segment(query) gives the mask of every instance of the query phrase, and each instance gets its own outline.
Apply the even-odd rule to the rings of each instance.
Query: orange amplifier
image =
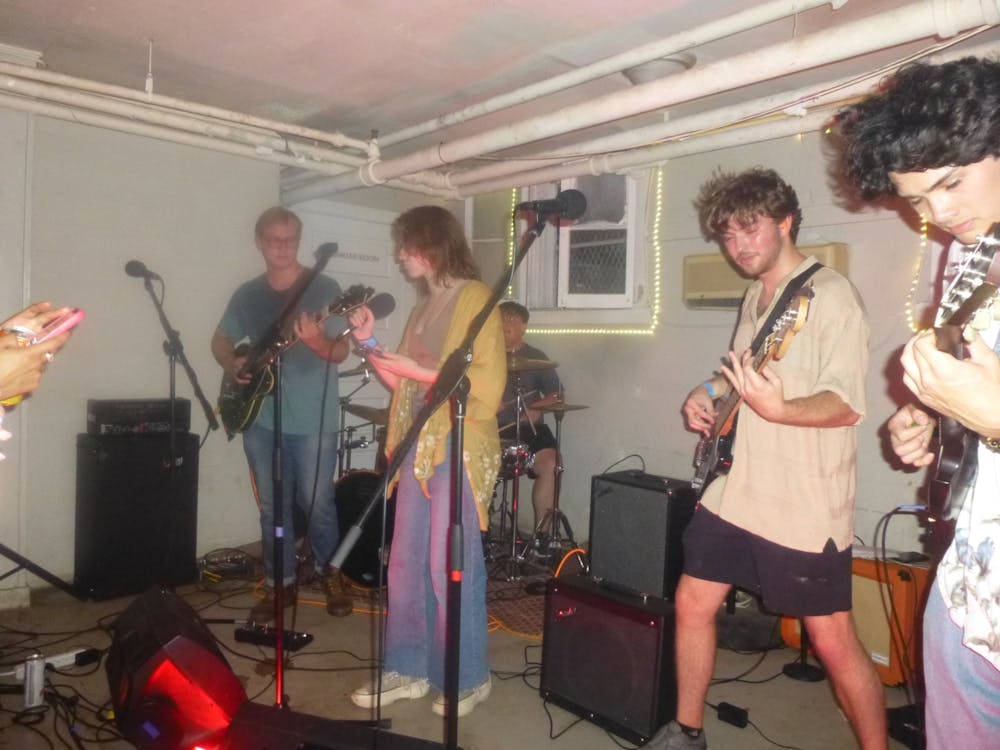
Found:
[[[918,635],[929,581],[929,568],[925,565],[912,565],[855,558],[852,562],[852,585],[853,615],[861,643],[874,663],[882,682],[888,686],[912,682],[915,674],[919,671],[920,647]],[[781,636],[786,645],[795,648],[801,647],[798,618],[782,617]]]

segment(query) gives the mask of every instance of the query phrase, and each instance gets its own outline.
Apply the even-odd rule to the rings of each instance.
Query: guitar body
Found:
[[[227,376],[223,378],[218,399],[218,408],[220,419],[228,435],[232,436],[249,428],[257,418],[264,399],[274,388],[274,378],[272,368],[268,366],[258,372],[250,383],[240,384]]]
[[[721,431],[711,437],[703,436],[696,447],[695,460],[696,471],[691,483],[692,489],[700,493],[716,476],[728,474],[732,465],[736,423],[736,415],[728,422],[729,428]]]
[[[236,349],[236,356],[247,356],[247,361],[240,372],[250,380],[246,383],[240,383],[227,375],[223,377],[218,398],[218,408],[220,419],[230,439],[236,434],[248,430],[259,414],[264,398],[272,392],[275,382],[272,366],[278,356],[297,342],[295,335],[291,330],[282,331],[281,327],[276,323],[259,346],[251,347],[242,345]],[[373,296],[373,288],[355,284],[323,310],[313,316],[317,323],[321,323],[332,315],[343,315],[364,304]]]
[[[996,293],[1000,285],[1000,253],[996,252],[1000,244],[1000,229],[996,224],[969,254],[946,291],[939,306],[934,328],[936,348],[959,359],[965,358],[965,347],[962,332],[975,315]],[[941,415],[938,430],[938,454],[933,473],[928,483],[928,510],[931,518],[942,521],[950,521],[955,519],[966,497],[974,485],[978,471],[978,450],[979,436],[954,419]]]

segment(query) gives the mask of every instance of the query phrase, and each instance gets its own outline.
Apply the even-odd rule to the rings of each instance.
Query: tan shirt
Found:
[[[705,507],[729,522],[776,543],[801,551],[820,552],[831,537],[839,551],[853,543],[857,443],[856,426],[827,428],[789,426],[768,422],[743,403],[739,409],[731,472],[710,482],[701,500]],[[792,340],[782,360],[770,364],[782,380],[786,400],[829,391],[841,397],[858,415],[865,415],[865,381],[868,364],[869,330],[865,308],[851,282],[829,268],[822,268],[810,278],[814,292],[805,323]],[[767,319],[770,309],[758,317],[755,310],[764,286],[758,280],[748,288],[733,340],[733,351],[740,353],[750,346],[758,327]],[[784,280],[771,305],[777,301],[787,283],[816,260],[811,256]]]

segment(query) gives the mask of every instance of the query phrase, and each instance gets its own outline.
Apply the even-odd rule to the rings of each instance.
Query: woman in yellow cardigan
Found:
[[[392,548],[388,568],[388,609],[384,671],[381,682],[381,704],[424,696],[432,686],[439,692],[431,707],[438,715],[445,715],[444,682],[448,569],[447,548],[451,493],[451,409],[445,404],[430,417],[391,482],[398,483]],[[405,276],[422,288],[423,294],[411,312],[397,353],[382,351],[373,335],[374,321],[371,311],[363,307],[349,317],[358,345],[371,351],[369,359],[386,385],[393,391],[386,444],[390,456],[412,423],[447,356],[464,340],[470,323],[490,296],[490,289],[481,282],[461,226],[452,214],[437,206],[421,206],[399,216],[391,226],[396,258]],[[481,537],[474,529],[487,529],[489,504],[501,457],[496,416],[506,377],[505,349],[499,313],[493,311],[475,340],[471,365],[467,372],[471,387],[466,410],[463,459],[464,467],[462,522],[465,529],[457,716],[464,716],[490,695],[491,683],[487,657],[486,576]],[[379,697],[375,679],[352,693],[352,700],[361,707],[373,707]]]

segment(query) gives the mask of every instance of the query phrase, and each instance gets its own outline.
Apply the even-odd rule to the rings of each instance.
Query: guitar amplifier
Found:
[[[93,435],[126,435],[170,433],[170,399],[87,399],[87,433]],[[175,433],[187,433],[190,429],[190,400],[178,397],[175,401]]]

